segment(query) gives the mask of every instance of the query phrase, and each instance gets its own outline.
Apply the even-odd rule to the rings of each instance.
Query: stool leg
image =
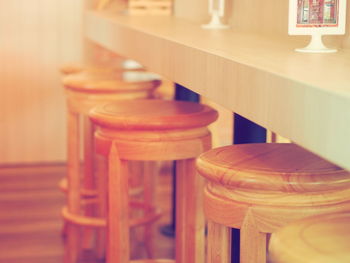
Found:
[[[231,262],[231,228],[218,224],[209,220],[207,225],[208,225],[207,248],[207,263],[227,263]]]
[[[108,235],[107,254],[107,263],[125,263],[129,262],[130,255],[129,220],[129,205],[128,182],[128,168],[127,161],[123,160],[120,160],[118,152],[115,144],[113,142],[109,156],[108,163],[108,210],[107,231]]]
[[[94,163],[93,137],[94,129],[92,124],[88,117],[85,116],[83,120],[84,124],[84,169],[83,184],[83,188],[87,190],[94,190],[95,186],[94,177],[94,167],[93,163]],[[90,248],[92,243],[93,237],[93,229],[90,227],[83,227],[83,240],[82,244],[83,248]],[[88,205],[84,211],[86,216],[94,216],[94,209],[92,205]]]
[[[260,232],[255,223],[255,221],[249,210],[246,216],[241,227],[240,235],[241,240],[240,245],[240,263],[266,263],[266,248],[267,234]]]
[[[62,237],[65,238],[67,236],[68,230],[68,222],[65,220],[64,219],[62,227],[61,232]]]
[[[135,201],[139,202],[143,200],[144,188],[143,184],[144,182],[144,162],[138,161],[128,161],[129,189],[129,197],[131,202]],[[143,242],[145,229],[142,227],[136,227],[134,228],[130,228],[131,235],[135,238],[135,242],[131,242],[130,253],[132,254],[135,249],[138,249],[139,242]],[[133,209],[129,209],[130,215],[129,214],[131,220],[143,216],[144,212],[140,209]]]
[[[176,162],[176,223],[176,263],[200,263],[204,262],[204,251],[205,235],[204,237],[205,221],[202,206],[203,197],[204,179],[197,174],[195,168],[195,159],[189,159],[185,160],[180,160]]]
[[[156,187],[156,179],[158,174],[157,167],[157,163],[155,162],[144,162],[144,201],[145,203],[154,207],[154,198]],[[154,245],[153,238],[154,224],[152,221],[150,224],[146,224],[144,228],[144,241],[148,257],[153,259],[154,255]],[[145,211],[144,216],[146,216],[154,213],[154,209],[147,209],[149,210]]]
[[[106,218],[107,214],[107,173],[108,173],[106,160],[107,159],[103,156],[96,155],[96,176],[98,196],[98,202],[97,213],[98,217],[102,218]],[[106,228],[97,228],[96,247],[96,253],[98,258],[101,259],[105,258],[106,248]]]
[[[94,138],[94,129],[93,125],[89,119],[88,117],[84,117],[84,176],[83,180],[84,188],[88,190],[94,190],[95,186],[94,169],[94,148],[93,144]]]
[[[67,160],[68,164],[67,179],[68,183],[67,202],[68,211],[73,214],[80,214],[80,165],[79,128],[79,118],[78,114],[72,112],[68,112],[68,121],[67,125],[68,135],[68,145]],[[65,253],[65,263],[75,263],[78,257],[79,249],[79,226],[69,223],[67,230],[67,237]]]

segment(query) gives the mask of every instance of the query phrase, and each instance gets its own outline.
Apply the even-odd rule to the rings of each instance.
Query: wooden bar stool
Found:
[[[154,90],[160,85],[160,81],[154,78],[154,74],[149,74],[145,72],[131,72],[131,76],[124,72],[114,72],[94,73],[85,72],[68,76],[63,79],[63,83],[66,91],[67,105],[67,113],[68,149],[67,158],[68,166],[67,179],[68,183],[67,187],[67,205],[63,208],[62,213],[65,220],[70,223],[67,232],[66,262],[71,263],[76,262],[80,249],[80,229],[82,225],[86,231],[92,227],[102,227],[106,224],[104,219],[93,217],[94,206],[96,206],[98,189],[95,180],[93,154],[93,136],[94,128],[87,116],[89,111],[96,105],[110,101],[130,99],[137,99],[152,98]],[[84,172],[80,171],[80,160],[84,159]],[[84,146],[84,153],[82,158],[80,153],[82,141]],[[84,129],[81,129],[81,120],[84,124]],[[65,188],[64,183],[60,185]],[[99,251],[103,251],[102,247]],[[85,247],[89,246],[84,244]]]
[[[326,161],[294,144],[273,144],[244,144],[217,148],[204,153],[198,158],[197,167],[200,174],[206,178],[208,182],[205,188],[204,207],[205,214],[208,221],[208,262],[230,262],[230,233],[229,228],[241,229],[240,263],[266,263],[266,246],[268,233],[273,233],[283,226],[297,219],[312,215],[318,215],[333,212],[346,211],[350,209],[350,176],[348,172]]]
[[[176,261],[183,263],[202,263],[204,258],[204,217],[202,211],[202,194],[199,190],[202,186],[202,179],[196,175],[194,163],[196,157],[211,146],[211,135],[206,126],[217,119],[217,112],[208,106],[195,103],[179,101],[143,100],[127,101],[102,105],[95,108],[90,112],[90,118],[97,128],[95,135],[95,148],[97,153],[108,157],[108,213],[107,217],[108,233],[107,262],[112,263],[124,263],[129,262],[130,258],[129,230],[128,226],[133,223],[129,220],[128,172],[127,165],[128,161],[137,160],[146,161],[177,160],[177,170],[176,237]]]
[[[343,213],[338,213],[319,216],[314,216],[299,220],[283,228],[272,235],[269,247],[269,256],[271,263],[346,263],[350,262],[350,251],[349,247],[350,241],[350,211]]]

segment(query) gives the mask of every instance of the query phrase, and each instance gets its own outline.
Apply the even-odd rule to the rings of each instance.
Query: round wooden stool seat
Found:
[[[272,235],[269,248],[269,255],[271,262],[276,263],[346,263],[350,262],[350,252],[349,248],[350,238],[350,212],[338,213],[319,216],[315,216],[296,221],[277,232]]]
[[[157,129],[161,130],[182,129],[186,129],[206,126],[216,120],[217,116],[217,112],[211,108],[205,105],[182,101],[148,100],[138,100],[136,101],[120,101],[97,106],[90,113],[90,118],[99,126],[113,129],[144,130],[150,130]]]
[[[126,60],[122,62],[121,61],[120,65],[102,66],[95,65],[77,64],[78,63],[72,64],[68,64],[64,65],[60,68],[60,72],[65,75],[75,74],[78,73],[82,72],[99,73],[117,71],[129,70],[130,71],[134,70],[137,71],[141,71],[145,69],[141,65],[134,61],[130,60]]]
[[[81,72],[83,73],[69,75],[63,78],[63,82],[64,86],[68,89],[82,92],[101,93],[107,93],[120,92],[154,90],[160,83],[159,77],[155,74],[147,72],[142,72],[124,71],[116,72],[112,71],[110,72]]]
[[[204,206],[206,216],[213,224],[214,228],[223,226],[241,229],[241,262],[252,262],[257,263],[266,261],[266,234],[274,232],[281,227],[294,220],[311,215],[340,211],[350,208],[350,174],[341,168],[326,161],[294,144],[246,144],[222,147],[208,151],[200,156],[197,161],[197,168],[199,173],[209,180],[205,189]],[[216,244],[214,250],[219,249]]]
[[[128,70],[132,71],[133,69],[124,68],[122,65],[104,66],[91,65],[75,64],[69,64],[62,66],[60,69],[61,74],[65,75],[69,75],[83,73],[98,74],[115,73],[119,73],[119,74],[123,71]],[[140,69],[136,69],[141,71],[143,70],[141,67]]]
[[[177,186],[176,215],[176,260],[183,263],[198,262],[204,262],[204,219],[201,206],[202,194],[197,190],[203,188],[203,181],[195,174],[195,158],[201,153],[211,147],[211,136],[207,126],[218,118],[217,111],[207,106],[191,102],[152,100],[137,100],[113,102],[98,106],[90,111],[90,118],[97,128],[95,135],[95,152],[108,158],[108,227],[108,262],[129,262],[129,243],[124,241],[129,239],[129,218],[124,216],[128,214],[129,205],[128,184],[128,161],[132,160],[151,161],[176,160],[176,182]]]
[[[98,104],[105,103],[109,101],[118,100],[138,99],[147,98],[153,98],[155,89],[160,86],[161,82],[154,74],[145,72],[132,72],[116,73],[114,72],[99,74],[84,72],[79,74],[69,75],[62,80],[65,87],[68,101],[68,106],[73,109],[71,110],[87,114],[89,110]]]
[[[60,73],[64,75],[68,75],[78,73],[83,71],[85,67],[84,65],[78,64],[65,64],[59,68]]]

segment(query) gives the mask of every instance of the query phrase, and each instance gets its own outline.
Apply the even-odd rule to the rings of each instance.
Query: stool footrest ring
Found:
[[[175,263],[177,262],[173,259],[142,259],[138,260],[130,260],[129,263]]]
[[[59,181],[58,187],[62,192],[66,193],[68,189],[68,184],[66,176]],[[97,195],[97,191],[96,190],[86,189],[82,189],[81,192],[81,196],[86,197],[95,197]]]
[[[134,227],[146,224],[149,224],[159,219],[162,215],[161,210],[153,206],[142,202],[136,201],[130,201],[130,206],[146,211],[150,211],[150,213],[140,217],[136,218],[130,218],[129,223],[130,227]],[[76,214],[69,212],[67,206],[64,206],[61,213],[64,219],[71,223],[84,226],[99,227],[106,227],[106,222],[105,218],[101,218]]]
[[[88,189],[82,189],[81,192],[81,196],[86,197],[94,197],[97,195],[97,191],[96,190]],[[130,188],[129,193],[130,196],[138,196],[142,194],[143,192],[143,187],[141,186],[137,187],[134,187]],[[67,178],[65,177],[61,179],[58,184],[59,189],[63,192],[66,193],[68,188]]]

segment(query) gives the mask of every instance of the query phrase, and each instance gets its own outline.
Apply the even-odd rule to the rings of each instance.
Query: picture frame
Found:
[[[322,42],[322,35],[338,35],[345,34],[346,6],[346,0],[289,0],[289,14],[288,31],[289,35],[311,35],[312,37],[311,41],[308,47],[301,49],[296,49],[296,51],[305,52],[335,52],[338,50],[326,48]]]

